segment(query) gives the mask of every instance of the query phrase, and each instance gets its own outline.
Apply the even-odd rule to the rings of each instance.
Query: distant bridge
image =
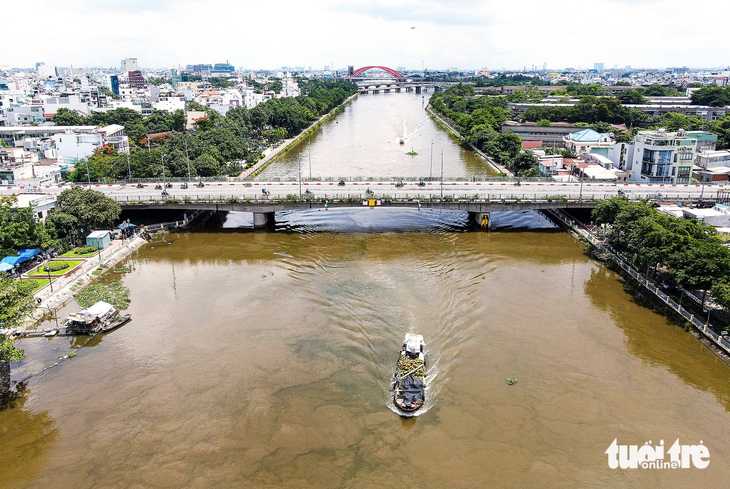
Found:
[[[389,74],[394,78],[399,80],[402,79],[406,79],[405,75],[402,74],[397,71],[387,67],[381,66],[366,66],[353,71],[353,74],[348,76],[348,78],[354,78],[358,77],[363,74],[363,73],[372,69],[376,69],[384,71]]]

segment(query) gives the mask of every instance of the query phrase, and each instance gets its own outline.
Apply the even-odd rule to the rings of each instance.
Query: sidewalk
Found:
[[[108,269],[113,267],[133,252],[148,242],[138,235],[129,240],[114,240],[109,247],[101,251],[101,261],[98,254],[85,259],[84,263],[69,275],[52,281],[53,292],[48,284],[34,294],[34,298],[38,304],[32,318],[16,331],[29,330],[39,320],[51,311],[55,311],[61,308],[65,302],[72,300],[75,294],[91,282],[92,278],[92,273],[102,265]]]

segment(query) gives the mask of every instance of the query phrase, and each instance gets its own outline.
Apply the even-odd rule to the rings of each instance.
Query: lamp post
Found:
[[[312,169],[311,150],[311,136],[310,134],[309,141],[309,146],[308,150],[309,156],[309,173],[310,183],[312,179]]]
[[[298,159],[298,166],[299,168],[298,172],[299,180],[299,192],[300,202],[302,199],[302,184],[301,163],[301,152],[299,152]]]
[[[50,260],[49,262],[45,268],[48,273],[48,277],[50,289],[50,292],[53,293],[53,289],[52,284],[50,272]]]
[[[131,184],[132,175],[131,177],[131,172],[130,157],[128,152],[127,155],[127,162],[128,164],[129,180]]]
[[[443,155],[443,151],[442,149],[441,156],[441,181],[440,186],[441,196],[441,200],[443,200],[443,175],[444,171],[443,168],[444,162]]]
[[[162,168],[163,176],[163,193],[166,192],[165,179],[165,175],[164,158],[165,154],[161,153]]]
[[[583,177],[584,173],[582,170],[581,173],[580,185],[579,196],[579,201],[582,201],[582,195]],[[584,166],[584,168],[583,171],[585,168]]]

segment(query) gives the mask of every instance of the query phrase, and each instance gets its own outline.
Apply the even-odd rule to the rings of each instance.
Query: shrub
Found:
[[[44,267],[44,271],[49,271],[54,272],[69,268],[69,263],[65,261],[51,261]]]
[[[73,252],[73,254],[80,255],[91,253],[97,251],[97,247],[93,246],[81,246],[83,247],[76,248]]]

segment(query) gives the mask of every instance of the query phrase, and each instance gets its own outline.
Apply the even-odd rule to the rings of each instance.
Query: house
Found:
[[[599,133],[591,129],[585,129],[580,131],[571,133],[563,137],[565,147],[570,149],[578,155],[590,153],[595,149],[602,148],[608,149],[611,145],[615,143],[611,134],[607,133]]]
[[[634,140],[627,150],[627,167],[631,169],[630,181],[646,183],[690,183],[692,176],[693,165],[696,153],[697,140],[686,136],[683,130],[676,132],[667,132],[664,128],[659,130],[639,131]]]

